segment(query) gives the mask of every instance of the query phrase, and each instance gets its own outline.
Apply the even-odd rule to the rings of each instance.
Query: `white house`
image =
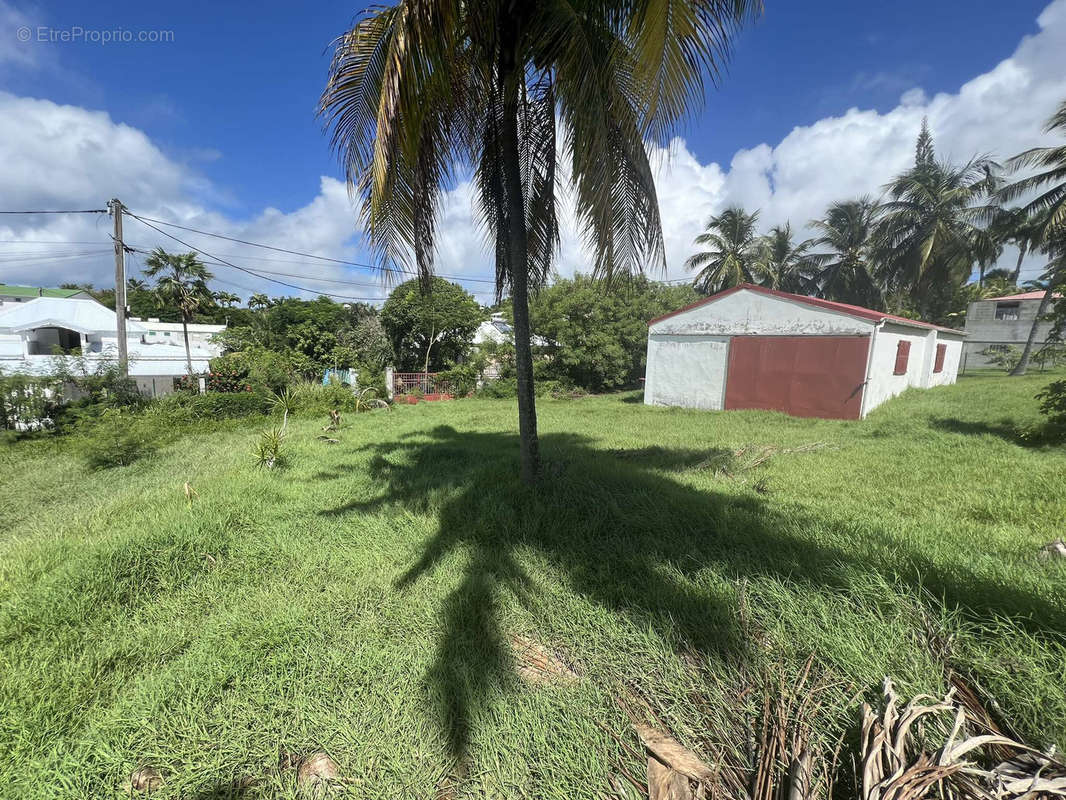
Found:
[[[56,350],[66,354],[78,347],[91,368],[117,357],[117,325],[115,313],[93,299],[39,296],[25,301],[0,303],[0,373],[9,374],[46,375],[53,369]],[[126,332],[130,376],[135,378],[142,392],[153,396],[173,391],[173,379],[188,373],[184,343],[181,334],[166,336],[172,323],[145,322],[129,318]],[[221,353],[220,347],[201,338],[195,341],[190,337],[193,372],[207,372],[210,360]],[[226,326],[189,326],[220,331]]]
[[[965,333],[860,307],[742,284],[650,322],[644,403],[705,409],[770,409],[798,416],[855,419],[864,417],[880,404],[910,387],[924,388],[956,382]]]

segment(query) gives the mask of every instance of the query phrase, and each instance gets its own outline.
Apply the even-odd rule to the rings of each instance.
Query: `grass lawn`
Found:
[[[295,793],[292,771],[278,770],[279,754],[327,750],[349,780],[342,789],[351,797],[432,798],[447,785],[452,797],[601,798],[619,769],[643,776],[643,766],[615,737],[639,748],[618,698],[637,696],[684,743],[707,755],[717,738],[707,713],[743,715],[733,693],[744,665],[756,662],[791,671],[811,653],[838,684],[825,713],[828,734],[856,724],[856,693],[876,698],[882,677],[893,675],[903,693],[945,691],[944,658],[999,703],[1005,717],[1033,743],[1066,745],[1066,565],[1037,559],[1039,547],[1066,532],[1066,449],[1028,449],[1015,444],[1010,426],[1039,419],[1033,395],[1052,378],[964,377],[957,386],[905,394],[861,422],[802,420],[764,412],[706,413],[644,407],[636,394],[539,403],[545,480],[534,495],[517,485],[516,406],[503,400],[427,403],[345,418],[336,446],[316,439],[325,420],[297,419],[290,424],[289,467],[257,471],[250,455],[257,427],[187,436],[148,460],[126,467],[87,473],[64,443],[26,442],[0,449],[0,798],[119,797],[133,769],[152,764],[166,777],[159,798],[285,797]],[[577,680],[531,684],[518,677],[511,641],[518,635],[544,643],[575,669]],[[181,488],[187,479],[199,494],[189,504]]]

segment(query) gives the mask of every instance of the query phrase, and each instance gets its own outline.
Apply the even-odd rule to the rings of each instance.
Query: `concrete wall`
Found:
[[[964,347],[966,368],[994,366],[988,358],[981,354],[989,345],[1012,345],[1019,348],[1024,347],[1041,302],[1039,298],[1014,301],[982,300],[971,303],[968,308],[965,329],[969,335]],[[1018,303],[1018,320],[995,320],[996,307],[1000,303]],[[1036,347],[1043,345],[1049,337],[1052,326],[1051,321],[1042,321],[1037,327]]]
[[[649,333],[645,390],[645,403],[649,405],[662,405],[715,410],[723,409],[725,384],[728,364],[728,336],[677,335]]]

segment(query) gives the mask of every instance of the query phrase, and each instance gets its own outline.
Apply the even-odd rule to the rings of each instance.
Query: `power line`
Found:
[[[0,240],[0,244],[31,244],[84,245],[100,245],[105,243],[98,241],[72,241],[50,240],[33,240],[11,239]]]
[[[313,294],[363,302],[374,302],[384,298],[378,297],[360,297],[343,295],[327,292],[323,292],[271,278],[235,264],[196,247],[167,232],[160,229],[144,219],[127,211],[128,215],[149,227],[200,254],[217,261],[222,265],[233,268],[245,273],[261,279],[301,291],[305,291]]]
[[[376,266],[369,264],[322,256],[240,239],[197,229],[170,222],[147,217],[141,217],[127,211],[129,215],[145,223],[151,222],[186,231],[251,246],[303,257],[367,269],[378,270]],[[437,277],[460,281],[488,283],[495,284],[495,279],[439,274]],[[395,271],[416,276],[419,274],[415,271],[396,267]]]
[[[71,214],[108,213],[108,209],[103,209],[66,210],[0,210],[0,214],[13,215],[52,214]]]

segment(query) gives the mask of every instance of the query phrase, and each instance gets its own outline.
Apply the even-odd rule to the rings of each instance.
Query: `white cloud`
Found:
[[[882,186],[913,159],[914,140],[923,114],[928,116],[939,154],[957,159],[988,153],[1003,158],[1047,140],[1040,132],[1047,117],[1066,94],[1066,0],[1056,0],[1039,16],[1039,32],[1022,40],[1011,57],[952,92],[930,96],[918,85],[902,93],[899,105],[886,113],[856,108],[793,130],[778,143],[759,143],[737,152],[727,166],[701,163],[682,139],[653,152],[670,277],[685,277],[682,265],[707,216],[735,203],[760,209],[764,227],[790,220],[799,230],[834,200],[880,192]],[[334,179],[322,177],[316,197],[291,213],[268,207],[249,219],[235,219],[215,208],[225,191],[166,154],[140,130],[114,121],[104,112],[0,93],[0,179],[6,208],[95,208],[116,195],[138,213],[240,238],[337,258],[358,260],[361,253],[346,187]],[[493,273],[493,256],[474,220],[472,184],[463,180],[443,198],[437,262],[438,273],[484,277]],[[385,294],[377,278],[323,262],[312,269],[289,261],[292,257],[174,231],[179,237],[244,265],[305,276],[278,279],[344,294],[379,297]],[[81,260],[18,262],[3,254],[14,245],[0,246],[0,280],[40,285],[72,280],[108,283],[112,265],[106,254]],[[98,217],[0,218],[0,240],[108,241],[109,221]],[[564,211],[562,248],[557,267],[562,275],[589,268],[570,212]],[[178,245],[129,220],[126,239],[139,246]],[[281,293],[287,290],[220,267],[218,277],[253,289]],[[343,287],[310,282],[309,271],[319,276],[356,280],[377,286]],[[0,42],[0,64],[18,57],[9,42]],[[14,12],[0,0],[0,26]]]
[[[33,32],[37,23],[35,16],[16,8],[3,0],[0,0],[0,67],[35,67],[40,63],[41,49],[30,41],[33,37]]]

